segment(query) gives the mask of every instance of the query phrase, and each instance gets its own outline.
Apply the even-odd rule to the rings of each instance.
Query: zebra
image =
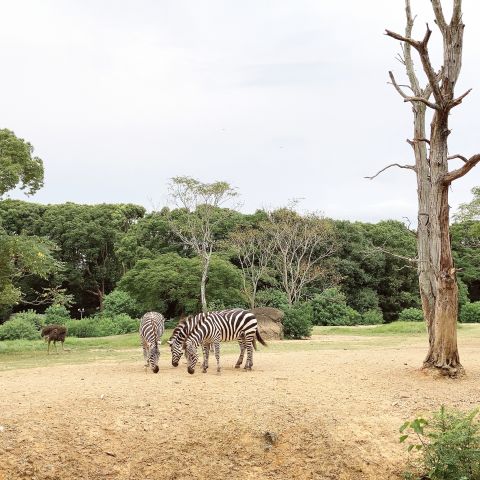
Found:
[[[208,368],[208,360],[209,348],[205,346],[213,342],[215,356],[217,361],[217,372],[220,373],[220,341],[227,341],[238,339],[244,347],[241,352],[241,358],[238,359],[243,361],[243,355],[246,348],[247,352],[247,360],[244,368],[251,371],[253,364],[253,354],[254,342],[255,336],[262,345],[267,346],[266,342],[262,338],[258,330],[257,320],[253,313],[247,311],[242,309],[234,309],[208,313],[202,321],[198,322],[196,327],[187,338],[185,342],[185,347],[188,364],[187,370],[192,375],[195,371],[195,366],[198,360],[198,356],[197,349],[200,344],[204,346],[204,357],[203,372],[205,373]]]
[[[159,371],[158,362],[160,354],[159,347],[159,342],[161,342],[161,337],[164,331],[164,325],[165,319],[163,315],[157,312],[148,312],[143,315],[140,323],[140,327],[139,331],[142,343],[144,359],[146,363],[145,366],[146,370],[149,366],[155,374]]]
[[[170,338],[167,342],[170,345],[172,357],[172,366],[177,367],[185,346],[186,339],[194,330],[197,327],[198,323],[204,321],[208,314],[204,313],[200,313],[196,315],[192,315],[180,320],[176,327],[174,329]],[[244,337],[242,335],[238,340],[240,348],[240,355],[236,363],[235,368],[240,368],[243,362],[245,351],[247,347]],[[212,344],[210,343],[204,343],[203,350],[204,361],[203,365],[204,371],[209,367],[204,358],[208,357],[208,351]],[[256,350],[256,342],[254,338],[254,347]]]

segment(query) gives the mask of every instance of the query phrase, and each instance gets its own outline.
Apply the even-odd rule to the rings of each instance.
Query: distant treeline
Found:
[[[0,255],[0,283],[3,277],[13,284],[4,286],[4,298],[0,305],[1,321],[7,319],[12,312],[30,309],[43,313],[56,294],[67,298],[72,316],[89,315],[103,309],[105,297],[115,291],[127,292],[141,310],[160,310],[169,318],[201,310],[199,287],[202,272],[201,260],[175,233],[172,222],[190,222],[196,213],[165,210],[148,214],[143,207],[130,204],[81,205],[77,204],[45,205],[13,200],[2,200],[0,204],[0,231],[3,251]],[[380,310],[386,323],[395,320],[401,311],[410,307],[420,307],[415,260],[415,233],[400,222],[389,220],[374,224],[315,218],[301,224],[304,229],[318,228],[325,240],[306,254],[321,259],[315,263],[315,275],[297,291],[286,291],[281,262],[282,248],[277,247],[277,260],[270,256],[258,279],[256,295],[252,296],[244,258],[241,254],[241,246],[255,245],[257,255],[250,258],[253,264],[263,261],[258,255],[263,249],[274,249],[269,242],[262,244],[262,239],[280,233],[305,217],[286,209],[271,213],[261,210],[251,214],[219,208],[217,212],[221,221],[214,222],[215,249],[209,269],[207,285],[207,300],[212,308],[239,306],[290,304],[311,298],[333,286],[339,286],[349,306],[359,313]],[[480,283],[479,222],[468,221],[451,225],[452,243],[459,274],[461,296],[473,302],[480,300]],[[43,275],[22,274],[22,265],[40,263],[34,271],[38,271],[47,257],[51,260]],[[22,248],[13,250],[18,258],[8,258],[8,245],[22,241]],[[254,236],[258,229],[267,237]],[[294,236],[279,241],[296,241]],[[10,291],[13,297],[10,303],[6,297]]]

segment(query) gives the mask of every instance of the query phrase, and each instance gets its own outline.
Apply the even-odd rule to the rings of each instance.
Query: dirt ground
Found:
[[[322,349],[280,352],[263,348],[255,353],[253,372],[233,369],[236,354],[222,355],[224,370],[219,376],[212,367],[207,374],[188,375],[183,362],[178,369],[171,367],[167,350],[163,346],[159,374],[145,374],[140,351],[137,359],[118,362],[105,361],[79,365],[56,365],[51,367],[10,370],[0,373],[0,479],[217,479],[400,479],[406,458],[405,447],[398,443],[398,429],[404,420],[439,408],[442,403],[468,410],[480,404],[480,339],[464,339],[461,346],[462,360],[468,375],[461,380],[435,379],[417,370],[425,353],[425,340],[416,338],[404,344],[365,346],[343,349],[338,347],[338,336],[315,337],[314,342],[323,342]],[[345,345],[356,344],[352,336]]]

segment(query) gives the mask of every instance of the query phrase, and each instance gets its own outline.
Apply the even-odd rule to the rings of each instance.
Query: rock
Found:
[[[279,340],[283,339],[283,326],[282,322],[285,314],[280,310],[272,307],[259,307],[249,310],[257,317],[259,333],[264,340]]]

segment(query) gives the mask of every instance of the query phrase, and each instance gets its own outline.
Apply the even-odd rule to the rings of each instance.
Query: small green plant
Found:
[[[45,316],[41,314],[37,314],[34,310],[31,309],[29,310],[16,313],[11,316],[10,320],[17,320],[21,319],[29,322],[33,324],[38,331],[45,325]]]
[[[415,472],[406,472],[406,478],[432,480],[480,480],[480,423],[478,417],[479,409],[467,413],[455,410],[447,410],[443,405],[438,412],[433,413],[431,420],[420,418],[405,422],[400,429],[400,443],[410,440],[408,451],[416,451],[421,455],[415,468]]]
[[[310,336],[313,328],[312,321],[312,308],[310,302],[304,302],[288,307],[284,311],[285,315],[283,320],[284,334],[285,338],[300,339]]]
[[[362,324],[362,315],[346,304],[346,297],[337,287],[324,290],[322,293],[315,295],[312,302],[313,308],[313,322],[315,325],[336,326],[350,326]]]
[[[477,302],[467,303],[463,305],[460,314],[460,321],[463,323],[476,323],[480,322],[480,301]]]
[[[118,289],[112,290],[112,292],[105,296],[103,303],[103,314],[106,316],[110,316],[122,314],[126,314],[132,317],[137,317],[141,315],[141,309],[136,300],[128,293]]]
[[[40,335],[33,322],[23,318],[15,318],[8,321],[1,325],[0,326],[0,340],[19,340],[17,339],[31,340],[40,338]]]
[[[68,309],[63,305],[50,305],[45,311],[45,324],[59,324],[63,325],[70,319],[70,315]]]
[[[381,310],[377,309],[372,309],[367,311],[361,315],[361,324],[366,325],[375,325],[382,324],[384,320],[383,317]]]
[[[276,308],[281,310],[285,310],[288,306],[288,300],[286,294],[282,291],[277,289],[271,288],[258,291],[255,300],[256,306],[261,307],[269,307]]]
[[[408,308],[406,309],[405,309],[400,312],[398,320],[401,321],[422,322],[424,319],[422,310],[417,308]]]

